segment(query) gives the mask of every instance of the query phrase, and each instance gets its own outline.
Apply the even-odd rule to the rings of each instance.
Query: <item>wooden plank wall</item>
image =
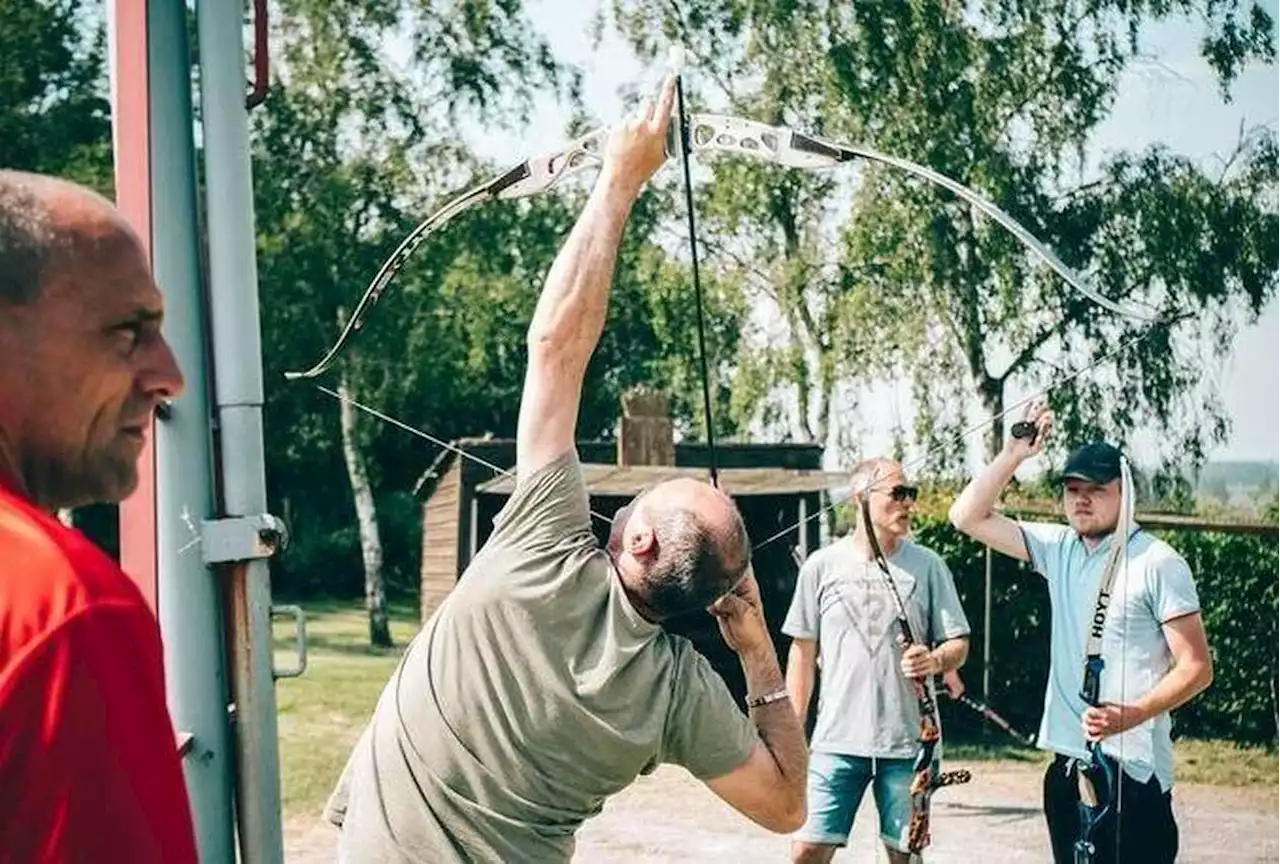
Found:
[[[423,506],[422,560],[420,578],[420,613],[423,623],[431,616],[456,584],[458,573],[457,567],[460,538],[461,476],[460,462],[456,459]]]

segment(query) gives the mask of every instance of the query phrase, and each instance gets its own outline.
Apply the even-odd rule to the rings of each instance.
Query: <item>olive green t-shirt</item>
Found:
[[[743,764],[758,737],[752,724],[736,706],[724,682],[690,643],[643,619],[630,604],[608,558],[592,535],[586,491],[576,453],[571,451],[521,481],[496,521],[494,532],[452,592],[407,649],[350,758],[326,811],[340,829],[339,858],[343,862],[466,861],[498,862],[567,861],[573,855],[575,831],[607,798],[664,761],[681,765],[701,780],[720,776]]]

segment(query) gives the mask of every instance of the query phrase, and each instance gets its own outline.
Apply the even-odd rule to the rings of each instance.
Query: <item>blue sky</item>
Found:
[[[1177,21],[1148,28],[1143,41],[1151,60],[1135,65],[1125,78],[1112,118],[1098,130],[1091,155],[1097,159],[1116,149],[1137,150],[1157,141],[1211,166],[1234,145],[1241,124],[1276,126],[1280,111],[1280,83],[1275,65],[1247,69],[1232,89],[1233,103],[1222,102],[1213,73],[1198,55],[1199,29],[1193,24]],[[1214,459],[1280,460],[1280,308],[1274,299],[1258,323],[1240,332],[1232,356],[1213,384],[1227,405],[1234,426],[1231,441],[1210,455]],[[530,17],[562,61],[575,64],[584,72],[584,97],[589,111],[606,123],[616,118],[621,110],[620,88],[653,85],[664,70],[644,68],[618,40],[606,39],[599,52],[593,51],[586,27],[597,3],[545,0],[529,4]],[[548,98],[540,100],[528,127],[515,134],[483,134],[469,128],[467,138],[481,155],[512,163],[532,153],[551,150],[563,143],[567,112]],[[888,417],[870,423],[867,435],[887,441]],[[1263,4],[1275,19],[1277,0],[1268,0]],[[861,404],[867,408],[873,400],[863,399]],[[901,405],[888,413],[902,413]]]

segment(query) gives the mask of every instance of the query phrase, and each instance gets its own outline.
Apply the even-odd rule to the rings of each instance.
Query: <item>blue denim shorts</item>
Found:
[[[845,846],[868,784],[873,784],[873,794],[879,816],[880,837],[887,846],[905,852],[911,815],[910,787],[913,775],[913,760],[901,758],[872,758],[821,752],[811,752],[808,773],[808,819],[793,839],[814,844]]]

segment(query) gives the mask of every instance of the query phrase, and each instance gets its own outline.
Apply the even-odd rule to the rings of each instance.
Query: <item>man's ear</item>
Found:
[[[630,528],[624,538],[624,549],[635,558],[648,558],[655,557],[657,553],[657,540],[655,531],[651,525],[642,522]]]

